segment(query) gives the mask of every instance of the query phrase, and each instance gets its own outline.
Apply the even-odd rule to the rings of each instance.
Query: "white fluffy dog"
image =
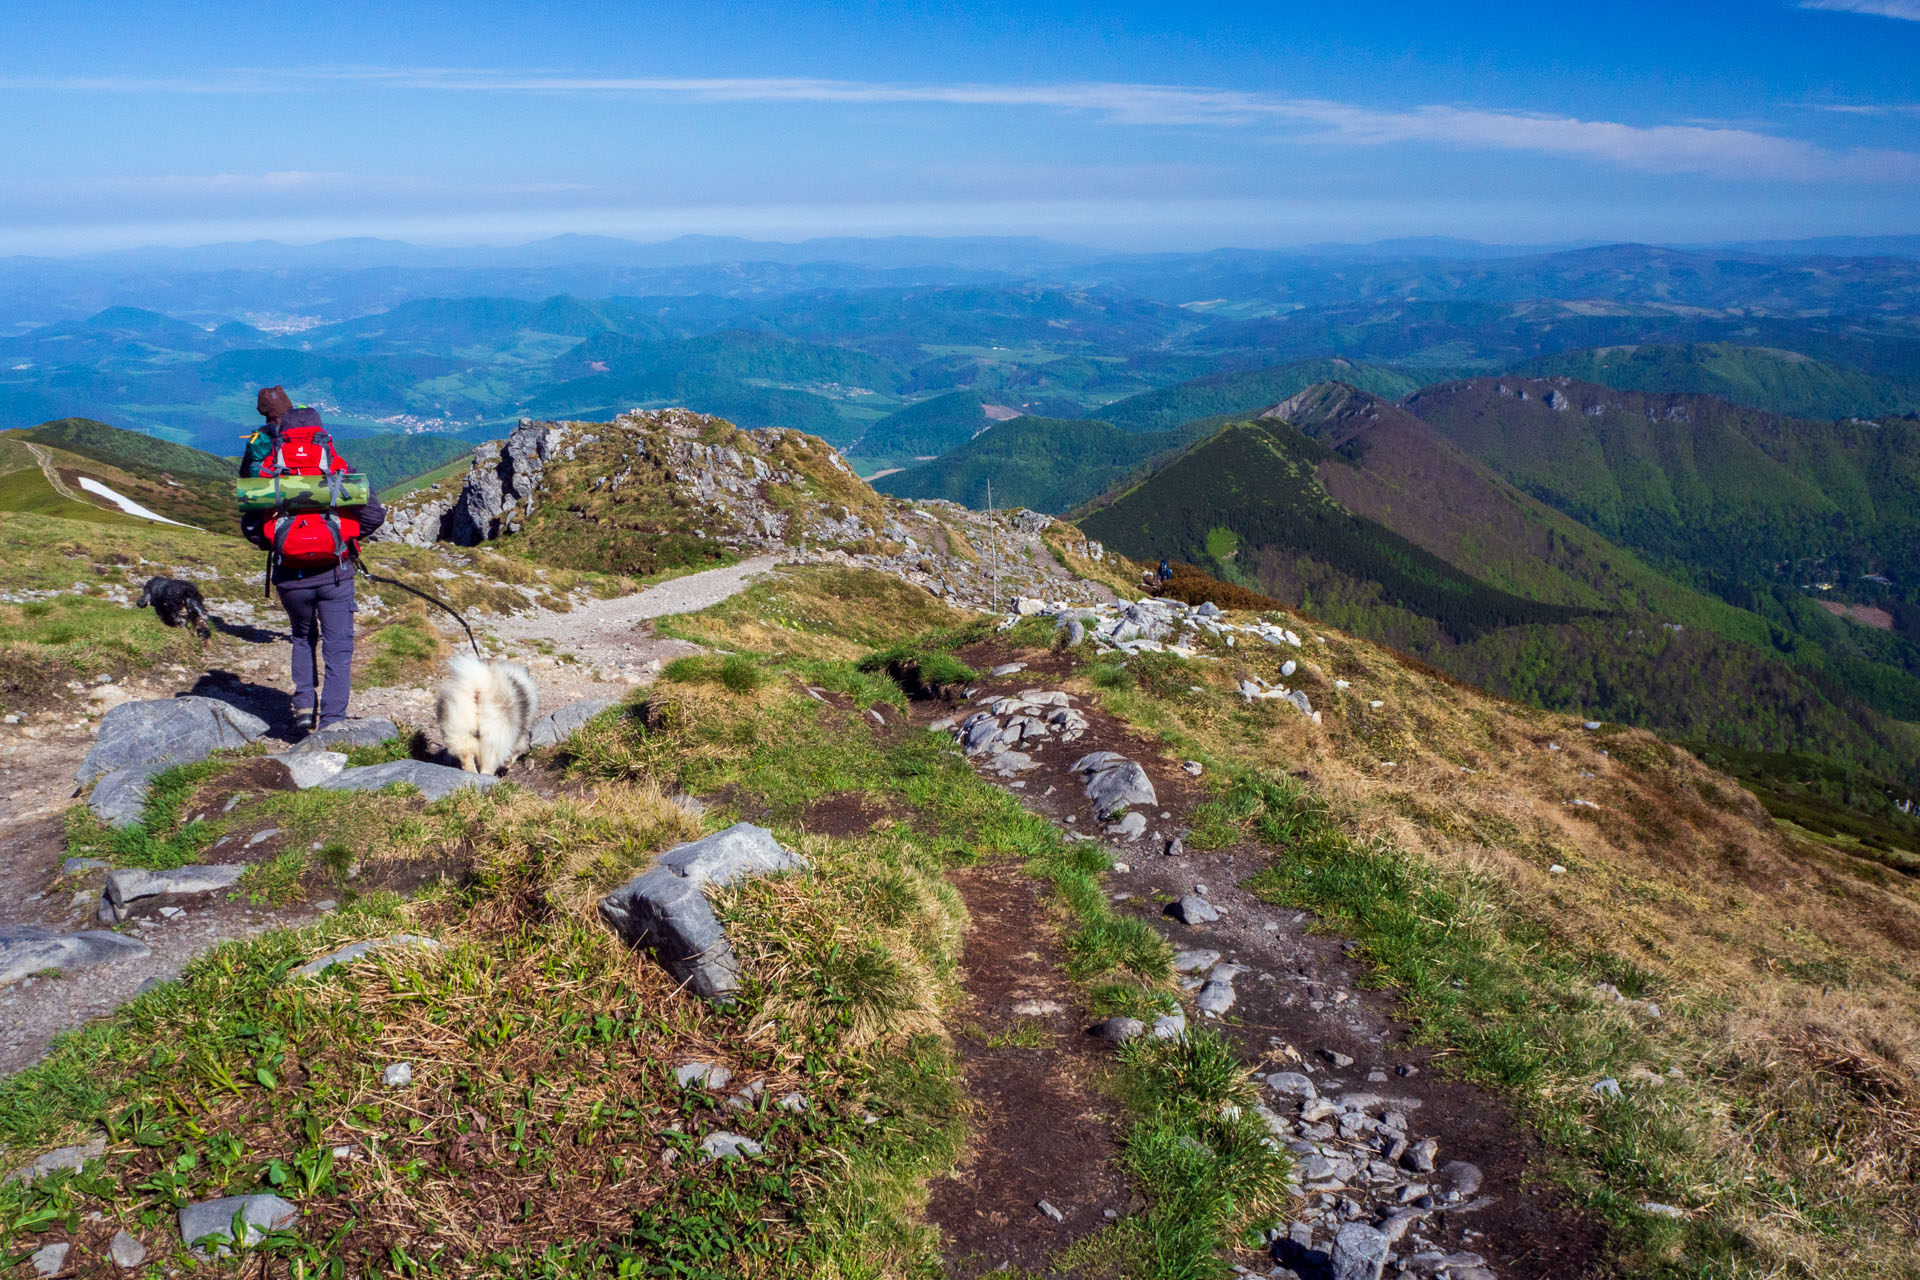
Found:
[[[439,689],[436,712],[441,738],[462,769],[473,772],[494,773],[520,753],[538,708],[538,691],[526,666],[498,659],[490,662],[463,653],[450,660],[449,677]]]

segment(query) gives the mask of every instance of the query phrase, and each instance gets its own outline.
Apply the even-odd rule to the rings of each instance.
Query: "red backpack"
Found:
[[[299,568],[323,568],[337,565],[346,559],[361,530],[359,521],[350,515],[329,511],[289,513],[282,510],[267,518],[262,530],[276,559]],[[332,438],[313,409],[301,407],[286,414],[273,436],[273,447],[262,461],[258,474],[266,478],[291,475],[322,476],[346,473],[351,469],[334,449]]]

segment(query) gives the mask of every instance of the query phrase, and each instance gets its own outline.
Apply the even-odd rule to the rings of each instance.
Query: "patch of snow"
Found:
[[[193,528],[193,526],[165,517],[124,496],[102,483],[90,477],[80,475],[78,482],[81,488],[88,492],[104,498],[113,503],[126,513],[139,518],[180,527]]]

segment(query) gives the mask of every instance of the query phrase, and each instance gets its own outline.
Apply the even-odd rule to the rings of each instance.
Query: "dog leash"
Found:
[[[434,596],[395,579],[372,573],[365,565],[355,544],[350,553],[353,564],[362,575],[373,581],[396,587],[431,603],[448,613],[460,624],[467,635],[475,656],[484,660],[473,633],[465,618],[450,605]]]

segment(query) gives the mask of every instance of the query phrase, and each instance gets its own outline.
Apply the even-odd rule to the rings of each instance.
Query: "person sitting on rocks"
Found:
[[[269,577],[288,616],[292,637],[292,704],[295,722],[309,729],[324,728],[347,718],[354,644],[356,539],[376,531],[385,521],[385,508],[371,491],[367,502],[324,513],[257,512],[241,515],[242,534],[269,553]],[[266,425],[250,436],[241,463],[240,475],[321,474],[347,470],[314,408],[293,405],[282,386],[260,389],[256,406]],[[324,686],[317,688],[320,664],[324,665]]]

